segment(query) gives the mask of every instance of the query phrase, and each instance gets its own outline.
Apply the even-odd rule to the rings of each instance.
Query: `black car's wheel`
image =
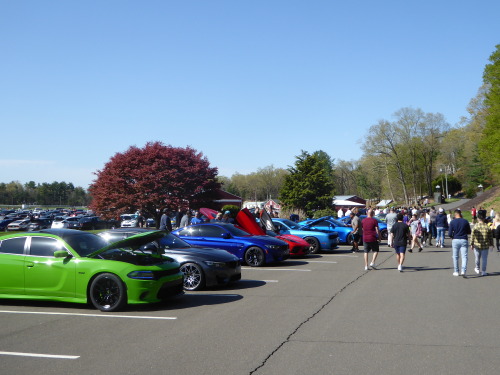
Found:
[[[388,231],[385,229],[381,231],[381,239],[383,240],[387,240],[388,238]]]
[[[318,239],[314,237],[305,237],[304,240],[307,241],[310,245],[310,249],[309,253],[311,254],[315,254],[319,252],[321,248],[320,247],[320,243]]]
[[[186,263],[180,266],[180,271],[184,273],[184,289],[191,291],[200,290],[205,286],[205,277],[202,268],[198,265],[194,263]]]
[[[127,300],[126,289],[120,278],[113,274],[109,273],[103,273],[94,278],[90,286],[89,293],[90,299],[95,308],[107,312],[117,311],[125,305]]]
[[[353,232],[349,233],[346,239],[346,243],[349,245],[352,245],[354,241],[353,238],[353,234],[351,233]]]
[[[259,247],[253,246],[246,250],[244,257],[246,264],[252,267],[258,267],[263,266],[265,262],[265,258],[264,253]]]

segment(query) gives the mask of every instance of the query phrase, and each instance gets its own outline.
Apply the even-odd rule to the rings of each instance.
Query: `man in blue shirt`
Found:
[[[454,212],[454,219],[449,224],[449,230],[448,234],[451,239],[452,237],[452,254],[454,270],[453,276],[459,276],[459,252],[461,255],[461,270],[460,274],[465,278],[466,276],[468,256],[468,235],[471,234],[471,230],[469,222],[463,218],[460,210],[456,209]]]

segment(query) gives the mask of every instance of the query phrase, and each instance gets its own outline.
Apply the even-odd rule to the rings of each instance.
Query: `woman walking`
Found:
[[[422,234],[422,226],[420,220],[418,219],[416,214],[414,214],[411,219],[410,224],[412,239],[411,247],[408,252],[412,252],[413,248],[417,245],[420,253],[422,251],[422,247],[419,241],[419,238]]]

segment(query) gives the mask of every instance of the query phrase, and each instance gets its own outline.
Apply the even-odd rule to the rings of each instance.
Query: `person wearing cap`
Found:
[[[471,234],[471,230],[469,222],[463,218],[460,210],[457,208],[454,212],[454,219],[450,222],[448,234],[451,239],[452,237],[452,254],[454,271],[453,276],[459,276],[459,253],[461,256],[461,269],[460,273],[464,278],[466,277],[468,257],[468,235]]]
[[[481,271],[481,276],[487,276],[486,270],[488,257],[488,249],[493,250],[493,232],[485,222],[486,217],[481,211],[477,216],[478,223],[474,225],[474,229],[472,230],[471,243],[470,245],[475,255],[475,271],[478,275]]]
[[[444,248],[445,244],[444,242],[445,238],[445,232],[447,228],[448,230],[448,223],[447,216],[443,208],[440,207],[437,214],[436,219],[437,236],[436,241],[436,247],[439,247]]]

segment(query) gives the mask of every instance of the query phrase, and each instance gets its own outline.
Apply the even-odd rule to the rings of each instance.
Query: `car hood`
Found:
[[[188,248],[178,248],[180,249],[173,248],[169,249],[165,249],[165,255],[180,255],[197,256],[211,260],[216,261],[235,261],[239,259],[237,257],[224,250],[219,249],[207,248],[193,247]]]
[[[136,249],[149,243],[153,241],[158,240],[165,235],[165,231],[154,231],[148,232],[140,233],[118,241],[112,243],[88,255],[89,258],[95,257],[100,254],[106,251],[111,249],[122,248],[132,248]]]

